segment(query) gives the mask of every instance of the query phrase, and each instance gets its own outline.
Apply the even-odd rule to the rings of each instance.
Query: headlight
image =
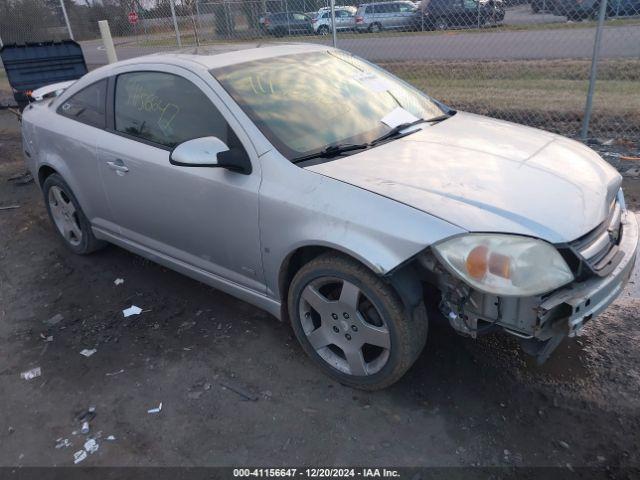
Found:
[[[457,276],[479,291],[504,296],[532,296],[548,292],[572,281],[574,276],[559,252],[550,244],[540,240],[520,236],[495,234],[466,234],[438,244],[432,247],[439,259]]]

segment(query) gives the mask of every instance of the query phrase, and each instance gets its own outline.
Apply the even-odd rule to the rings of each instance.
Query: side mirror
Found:
[[[170,162],[172,165],[188,167],[218,167],[225,168],[239,173],[250,174],[252,170],[251,163],[245,150],[241,147],[230,148],[222,141],[216,137],[210,136],[188,140],[176,146],[172,151],[170,155]]]

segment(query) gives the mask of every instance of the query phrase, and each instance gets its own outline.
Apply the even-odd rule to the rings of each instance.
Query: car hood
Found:
[[[603,222],[621,183],[621,176],[592,150],[582,144],[548,132],[463,112],[459,112],[449,119],[402,138],[357,154],[312,166],[307,169],[392,199],[443,219],[468,231],[513,233],[538,237],[553,243],[571,241],[585,234]]]

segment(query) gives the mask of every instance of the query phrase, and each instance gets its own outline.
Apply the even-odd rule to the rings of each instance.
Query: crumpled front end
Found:
[[[610,216],[600,227],[574,242],[557,246],[577,278],[570,284],[548,294],[531,297],[500,297],[475,290],[444,268],[430,250],[423,251],[417,259],[428,278],[441,291],[440,309],[455,330],[475,338],[482,333],[499,328],[520,338],[524,351],[536,356],[538,363],[543,363],[564,338],[574,336],[589,321],[601,312],[617,298],[630,278],[635,262],[638,243],[638,225],[634,214],[625,210],[623,201],[621,197],[612,204]]]

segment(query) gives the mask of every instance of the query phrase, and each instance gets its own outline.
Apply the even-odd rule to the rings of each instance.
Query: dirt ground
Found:
[[[113,246],[88,257],[74,256],[63,247],[47,218],[40,193],[34,184],[21,186],[7,180],[23,171],[20,140],[15,123],[5,116],[0,125],[0,206],[19,205],[17,209],[0,211],[0,466],[34,466],[73,465],[75,452],[93,438],[99,449],[81,462],[81,466],[360,465],[429,466],[558,466],[568,471],[584,466],[607,468],[640,467],[640,321],[640,279],[637,273],[621,298],[585,328],[581,337],[565,342],[546,365],[537,368],[519,350],[512,336],[490,335],[475,341],[456,335],[450,328],[433,321],[426,349],[410,372],[394,387],[378,393],[364,393],[341,386],[324,376],[304,355],[288,326],[249,305]],[[637,210],[640,198],[640,180],[625,180],[629,204]],[[82,434],[80,416],[90,407],[96,407],[88,435]],[[123,319],[122,310],[134,304],[144,309],[141,315]],[[20,373],[39,366],[42,375],[27,382]],[[80,355],[81,349],[98,349],[90,358]],[[59,314],[63,319],[51,326],[46,321]],[[160,414],[146,413],[163,402]]]

